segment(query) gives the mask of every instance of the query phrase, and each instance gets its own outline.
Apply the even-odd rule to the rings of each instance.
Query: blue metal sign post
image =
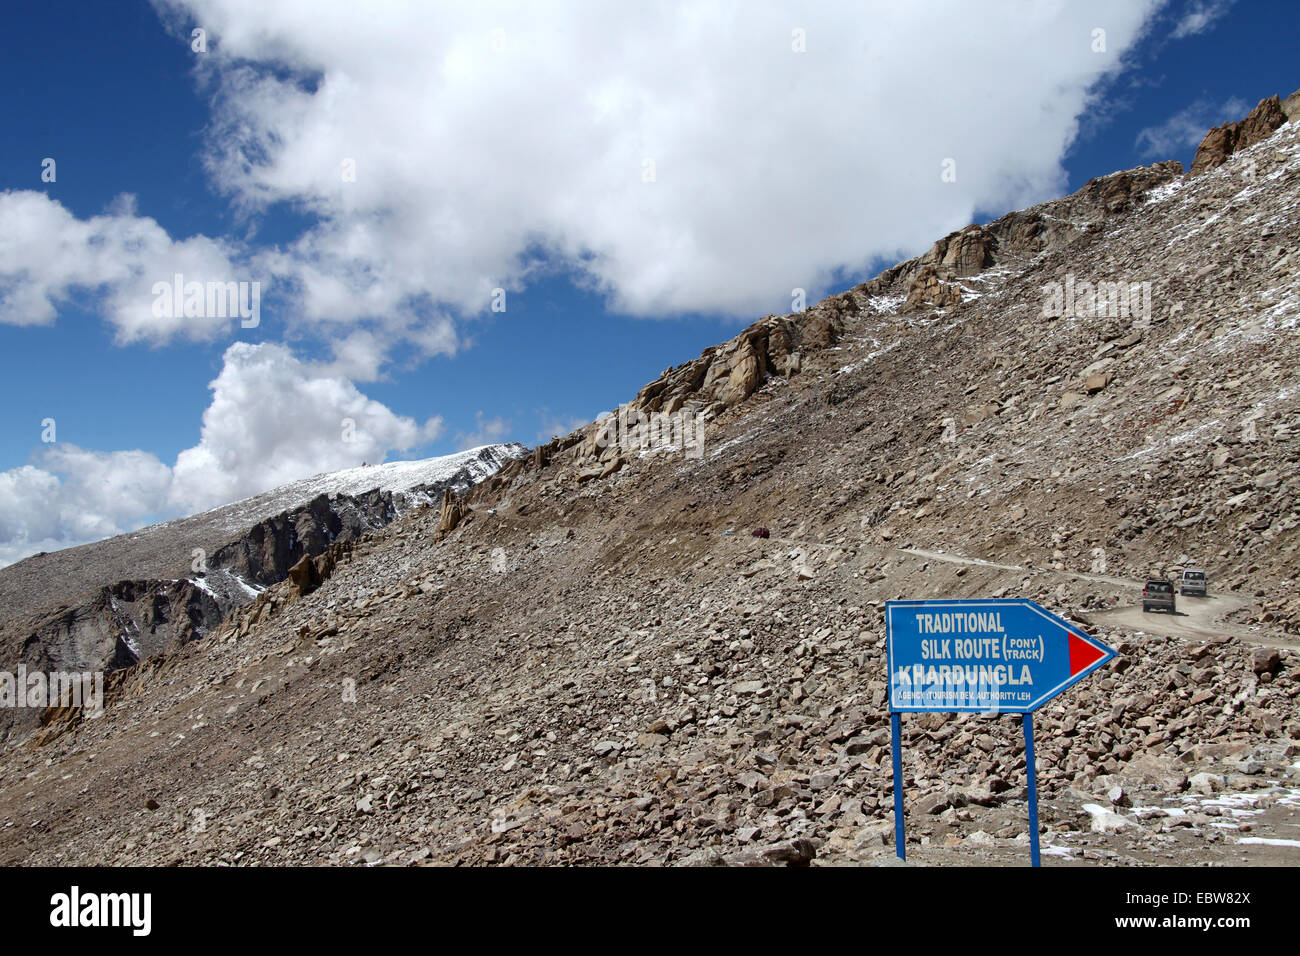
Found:
[[[895,824],[895,832],[896,854],[900,860],[905,860],[905,842],[902,773],[901,742],[901,718],[899,713],[895,711],[891,713],[891,729]]]
[[[1031,712],[1115,657],[1114,650],[1034,602],[1020,599],[950,600],[892,601],[885,604],[894,789],[896,854],[905,860],[901,742],[901,714],[919,712],[1021,714],[1025,739],[1032,866],[1040,866],[1036,783]]]
[[[1022,719],[1026,751],[1026,766],[1028,782],[1028,804],[1030,825],[1031,867],[1040,867],[1039,836],[1036,783],[1036,769],[1033,745],[1032,714],[1024,713]]]

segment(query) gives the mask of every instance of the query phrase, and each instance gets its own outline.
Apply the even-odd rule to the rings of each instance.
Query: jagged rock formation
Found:
[[[1132,209],[1135,202],[1156,187],[1170,183],[1183,172],[1178,162],[1166,162],[1093,179],[1072,196],[1043,204],[1031,210],[1013,212],[987,225],[973,224],[938,241],[924,255],[891,268],[846,294],[849,302],[859,304],[864,297],[903,295],[903,308],[910,311],[956,306],[977,290],[959,280],[976,278],[994,268],[1017,268],[1047,252],[1059,250],[1088,236],[1108,219]]]
[[[789,378],[798,372],[803,355],[831,347],[839,338],[842,326],[839,316],[849,303],[834,297],[805,312],[784,316],[767,316],[722,345],[706,349],[699,358],[666,370],[659,378],[643,387],[635,398],[620,408],[616,416],[635,422],[653,414],[669,415],[684,412],[711,420],[745,401],[771,376]],[[623,448],[615,441],[602,442],[603,423],[595,422],[585,428],[534,449],[530,457],[510,462],[469,496],[470,502],[494,493],[525,475],[557,464],[577,467],[574,484],[606,478],[618,471],[626,461]],[[450,530],[462,517],[450,512],[444,500],[442,530]]]
[[[938,268],[932,264],[927,264],[920,267],[910,284],[904,307],[911,309],[930,307],[946,307],[959,304],[962,300],[960,289],[955,283],[945,280]]]
[[[440,507],[438,531],[445,534],[455,529],[468,512],[468,506],[448,488],[444,493]]]
[[[1278,96],[1274,95],[1261,101],[1243,120],[1227,123],[1211,130],[1198,147],[1190,172],[1194,176],[1220,166],[1233,154],[1265,140],[1288,120],[1288,115],[1283,110]],[[1294,100],[1300,92],[1296,92],[1288,101]]]
[[[361,497],[319,495],[305,506],[259,522],[237,539],[212,554],[209,561],[210,569],[223,571],[256,588],[262,588],[283,580],[289,573],[290,567],[304,555],[319,555],[335,540],[353,540],[392,521],[399,510],[392,494],[375,490]]]
[[[486,446],[435,459],[360,467],[300,480],[225,506],[90,544],[34,556],[0,569],[0,646],[4,646],[5,623],[48,607],[77,602],[89,591],[125,579],[174,579],[194,576],[197,557],[205,560],[267,518],[301,509],[322,494],[363,498],[374,489],[391,494],[393,507],[399,511],[439,501],[445,486],[463,492],[527,452],[520,444]],[[252,556],[249,570],[255,573],[261,559]]]
[[[339,539],[315,556],[305,555],[290,568],[286,588],[267,588],[249,603],[235,608],[220,619],[219,624],[208,633],[211,639],[218,642],[237,640],[247,636],[252,628],[320,588],[333,574],[337,568],[352,559],[356,541]]]
[[[626,407],[630,411],[647,414],[657,412],[671,414],[687,407],[703,412],[708,417],[714,417],[748,398],[769,375],[791,376],[798,371],[800,356],[806,351],[824,349],[836,341],[840,333],[836,304],[829,301],[807,312],[780,317],[768,315],[723,345],[707,349],[697,359],[669,370],[657,380],[646,385]],[[596,429],[592,426],[587,437],[590,442]]]

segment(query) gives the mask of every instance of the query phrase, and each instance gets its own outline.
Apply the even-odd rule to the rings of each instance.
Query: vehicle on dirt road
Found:
[[[1143,590],[1142,605],[1143,612],[1149,612],[1155,610],[1160,610],[1172,613],[1176,612],[1176,601],[1174,585],[1170,580],[1153,578],[1147,580]]]
[[[1182,572],[1180,580],[1179,594],[1186,596],[1207,597],[1207,579],[1204,571],[1197,569],[1187,569]]]

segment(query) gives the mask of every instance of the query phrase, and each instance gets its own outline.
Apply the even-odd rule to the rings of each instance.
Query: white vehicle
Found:
[[[1186,596],[1206,597],[1207,593],[1207,581],[1206,574],[1203,570],[1195,569],[1187,569],[1182,572],[1180,580],[1180,594]]]

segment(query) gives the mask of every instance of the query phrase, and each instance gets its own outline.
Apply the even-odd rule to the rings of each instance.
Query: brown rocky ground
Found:
[[[508,466],[452,507],[409,514],[332,555],[332,573],[313,591],[283,581],[209,635],[117,675],[104,717],[56,725],[6,753],[0,796],[0,859],[7,863],[862,863],[892,859],[892,805],[881,608],[888,598],[1022,596],[1074,617],[1120,652],[1109,667],[1045,706],[1034,718],[1046,863],[1300,863],[1300,598],[1296,598],[1297,314],[1300,309],[1300,128],[1292,122],[1194,178],[1169,163],[1098,179],[1073,196],[949,236],[927,254],[798,316],[770,317],[641,390],[633,411],[699,410],[708,420],[703,458],[600,446],[596,424]],[[1024,753],[1016,720],[929,714],[904,718],[910,858],[918,863],[1025,863],[1027,856]],[[1044,314],[1045,285],[1075,281],[1149,283],[1150,314]],[[1178,618],[1132,612],[1143,577],[1193,563],[1209,570],[1212,600],[1184,599]]]

